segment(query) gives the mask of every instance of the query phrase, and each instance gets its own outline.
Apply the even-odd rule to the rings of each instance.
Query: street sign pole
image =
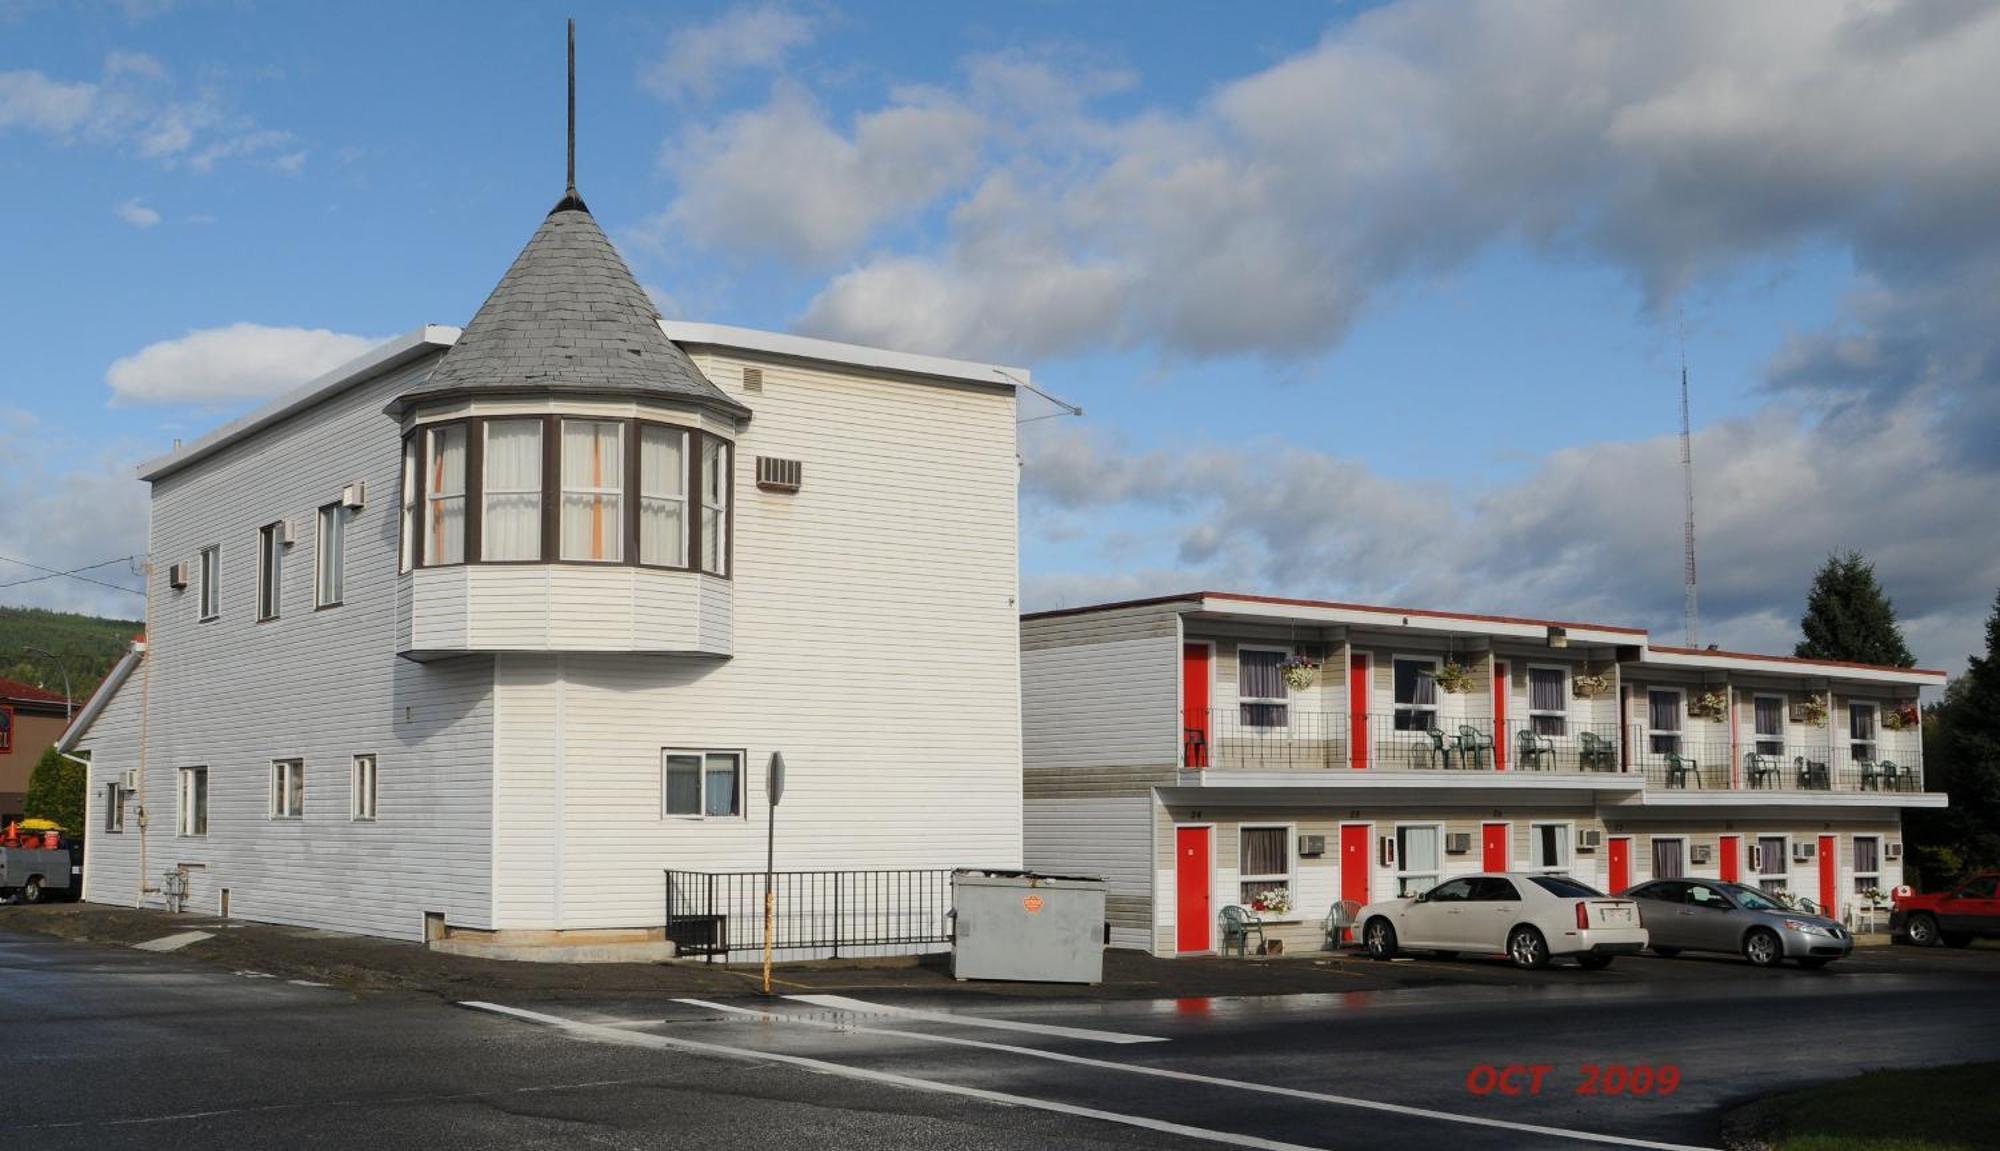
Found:
[[[773,883],[776,812],[784,790],[785,765],[781,752],[774,751],[767,766],[766,789],[769,812],[767,818],[767,861],[764,894],[764,938],[762,980],[762,992],[768,997],[771,993],[775,911],[774,888]]]

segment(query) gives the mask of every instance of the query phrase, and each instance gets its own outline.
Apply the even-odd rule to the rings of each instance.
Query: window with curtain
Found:
[[[336,502],[320,508],[317,516],[315,607],[327,607],[341,604],[344,599],[344,546],[345,528],[351,510]]]
[[[423,561],[426,566],[456,564],[464,562],[465,524],[466,430],[463,424],[431,429],[428,433],[428,461],[425,479],[425,524]]]
[[[1653,877],[1657,879],[1662,878],[1679,878],[1685,874],[1684,857],[1684,841],[1677,839],[1656,839],[1652,841],[1653,859]]]
[[[641,428],[639,509],[640,513],[640,563],[673,567],[687,567],[686,490],[687,481],[686,450],[687,432],[674,428],[647,426]]]
[[[1282,673],[1282,663],[1287,657],[1284,651],[1248,648],[1238,650],[1238,677],[1237,689],[1241,722],[1244,727],[1257,728],[1285,727],[1288,723],[1288,689]]]
[[[708,435],[701,438],[702,467],[701,514],[702,571],[717,575],[727,575],[728,540],[727,535],[729,527],[727,508],[731,444]]]
[[[281,612],[282,575],[284,539],[284,523],[272,523],[259,530],[258,554],[257,617],[260,621],[277,619]]]
[[[1681,747],[1682,696],[1678,691],[1654,689],[1648,692],[1649,749],[1655,754],[1680,753]]]
[[[1397,878],[1399,895],[1416,895],[1428,890],[1438,881],[1440,866],[1440,829],[1432,824],[1397,827]]]
[[[1563,871],[1569,867],[1570,834],[1568,824],[1547,823],[1531,825],[1530,848],[1531,866],[1540,869]]]
[[[183,836],[204,836],[207,830],[208,814],[208,780],[206,767],[179,768],[177,794],[177,832]]]
[[[270,817],[276,819],[292,819],[303,818],[303,762],[299,760],[280,760],[272,762],[270,802]]]
[[[1566,714],[1567,710],[1566,687],[1567,674],[1563,669],[1531,667],[1528,672],[1530,722],[1535,735],[1561,736],[1566,734]]]
[[[219,617],[220,572],[219,567],[219,544],[200,549],[199,556],[200,599],[200,619],[204,621]]]
[[[1850,750],[1852,760],[1857,763],[1872,762],[1876,759],[1876,724],[1877,714],[1875,705],[1871,703],[1850,702],[1848,706],[1849,712],[1851,745]]]
[[[562,454],[561,559],[617,563],[623,559],[623,423],[611,421],[564,420],[562,424]]]
[[[1782,697],[1770,696],[1756,696],[1753,702],[1755,749],[1758,754],[1775,756],[1782,755],[1785,717],[1785,703]]]
[[[1788,885],[1789,867],[1787,855],[1787,839],[1782,836],[1762,836],[1757,839],[1759,887],[1767,892],[1786,890]]]
[[[1873,836],[1855,836],[1853,840],[1853,890],[1857,895],[1872,889],[1881,890],[1880,859],[1880,839]]]
[[[535,561],[542,558],[542,507],[543,421],[531,418],[486,421],[482,459],[482,488],[481,559],[489,561]]]
[[[1399,731],[1426,731],[1436,726],[1437,687],[1435,678],[1436,662],[1431,660],[1396,659],[1393,663],[1394,708],[1393,727]]]
[[[1246,907],[1257,903],[1268,891],[1282,891],[1289,897],[1291,889],[1290,832],[1287,826],[1273,827],[1245,827],[1239,830],[1239,902]]]
[[[399,532],[399,572],[409,572],[412,568],[415,555],[418,496],[418,454],[416,437],[410,436],[403,441],[401,498]]]
[[[664,768],[663,806],[665,815],[689,818],[719,818],[740,816],[742,812],[741,754],[731,752],[669,751],[663,754]]]

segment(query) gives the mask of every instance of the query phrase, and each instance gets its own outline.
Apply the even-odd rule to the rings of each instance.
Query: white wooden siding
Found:
[[[1130,797],[1075,800],[1034,799],[1026,801],[1023,854],[1025,867],[1046,874],[1097,876],[1105,879],[1107,896],[1151,900],[1152,894],[1150,813],[1153,801],[1148,794]],[[1112,946],[1144,948],[1149,934],[1142,925],[1112,925]]]
[[[1179,641],[1170,634],[1068,646],[1030,648],[1022,653],[1024,762],[1031,769],[1170,764],[1178,761]]]
[[[404,578],[412,590],[409,650],[433,656],[443,651],[679,651],[729,655],[733,591],[728,580],[693,572],[658,571],[625,566],[512,565],[460,566],[419,570]]]

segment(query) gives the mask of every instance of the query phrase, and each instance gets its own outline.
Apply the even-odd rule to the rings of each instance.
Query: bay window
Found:
[[[485,421],[482,460],[482,519],[480,527],[481,559],[488,561],[539,561],[542,557],[542,498],[543,420],[536,418]]]
[[[680,568],[687,566],[686,494],[688,471],[685,461],[687,433],[681,429],[647,424],[641,428],[640,454],[639,527],[640,564]]]
[[[700,533],[702,552],[701,571],[715,575],[727,575],[729,517],[728,517],[730,446],[726,441],[704,436],[701,442],[702,460],[701,479],[702,520]]]
[[[623,520],[620,512],[624,487],[623,446],[624,424],[614,421],[563,420],[562,441],[560,556],[564,561],[619,562],[623,557]]]
[[[409,572],[414,565],[417,527],[418,499],[418,441],[414,435],[405,438],[403,445],[399,533],[399,572]]]
[[[427,529],[422,560],[426,566],[456,564],[464,561],[465,527],[466,429],[462,424],[436,427],[428,433],[425,493]]]

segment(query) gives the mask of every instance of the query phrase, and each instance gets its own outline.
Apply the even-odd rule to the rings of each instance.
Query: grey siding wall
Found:
[[[382,406],[433,362],[425,359],[384,375],[155,484],[152,511],[150,750],[142,795],[147,812],[147,883],[179,864],[194,868],[191,906],[209,912],[227,887],[234,916],[420,939],[425,911],[443,912],[451,923],[482,928],[491,922],[491,659],[483,656],[418,665],[397,658],[399,430]],[[347,526],[344,604],[315,611],[316,511],[354,481],[366,481],[369,501]],[[83,744],[92,754],[93,820],[102,825],[103,784],[138,762],[137,715],[144,679],[137,673]],[[128,812],[127,833],[91,837],[91,899],[122,904],[139,899],[137,812]],[[294,524],[295,542],[284,553],[281,617],[261,623],[255,619],[258,527],[281,518]],[[220,619],[201,623],[199,580],[180,592],[166,586],[169,564],[189,562],[207,545],[221,545]],[[209,769],[208,835],[176,835],[176,770],[190,765]],[[306,763],[304,818],[280,821],[269,817],[271,760],[294,757]],[[371,823],[350,819],[350,766],[357,753],[378,756],[379,818]]]

